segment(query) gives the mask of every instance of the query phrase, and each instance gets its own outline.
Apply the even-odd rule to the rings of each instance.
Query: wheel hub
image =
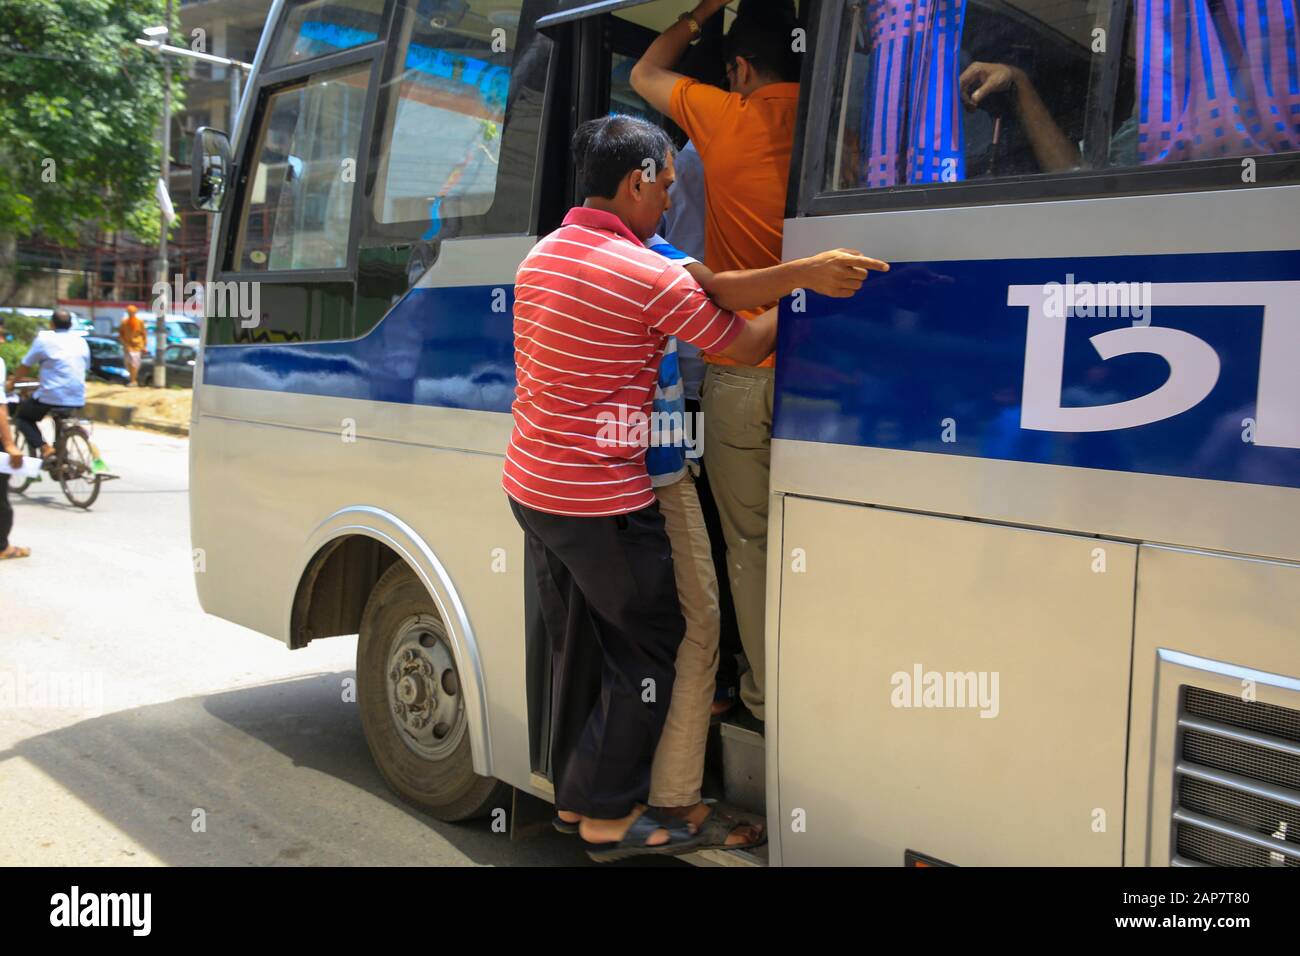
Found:
[[[440,759],[454,751],[465,731],[466,722],[460,685],[449,643],[438,620],[427,615],[419,615],[404,622],[399,628],[389,656],[386,681],[391,714],[399,734],[408,747],[427,759]]]

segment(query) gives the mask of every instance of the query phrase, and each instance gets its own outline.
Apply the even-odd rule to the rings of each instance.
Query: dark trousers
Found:
[[[14,424],[27,441],[29,455],[38,457],[45,440],[41,433],[38,423],[51,411],[73,406],[61,406],[48,404],[29,396],[23,399],[14,413]]]
[[[648,798],[651,764],[671,700],[677,650],[686,629],[677,597],[670,545],[657,504],[630,514],[598,518],[559,516],[530,509],[510,500],[512,511],[523,529],[545,628],[552,647],[551,762],[557,807],[600,819],[622,817]],[[599,668],[599,685],[588,679]]]
[[[13,520],[13,512],[8,496],[9,474],[0,474],[0,553],[9,547],[9,534],[12,528]]]

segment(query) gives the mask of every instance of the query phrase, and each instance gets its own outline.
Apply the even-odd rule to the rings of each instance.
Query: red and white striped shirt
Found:
[[[617,216],[594,208],[574,207],[556,231],[541,239],[519,266],[515,284],[514,331],[517,378],[513,432],[505,460],[503,487],[509,496],[526,507],[554,514],[595,517],[630,513],[656,501],[644,462],[658,368],[669,334],[715,353],[729,345],[741,331],[745,320],[716,306],[686,269],[647,249]]]

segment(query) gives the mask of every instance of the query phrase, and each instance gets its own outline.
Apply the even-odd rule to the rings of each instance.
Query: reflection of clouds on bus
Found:
[[[356,381],[364,379],[365,370],[361,362],[352,356],[311,354],[301,348],[287,349],[261,349],[244,351],[240,361],[239,387],[283,392],[336,395],[343,397],[361,397],[354,394]],[[222,375],[212,375],[212,384],[224,384]],[[209,363],[220,350],[208,350]]]
[[[514,397],[515,380],[504,381],[497,367],[489,365],[478,368],[469,375],[434,378],[420,378],[414,384],[413,400],[416,404],[458,408],[489,409],[508,409]]]

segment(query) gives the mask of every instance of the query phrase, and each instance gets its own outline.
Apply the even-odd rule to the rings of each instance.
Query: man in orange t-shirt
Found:
[[[124,350],[131,386],[136,386],[142,355],[147,346],[147,338],[144,322],[138,317],[136,305],[128,305],[119,327],[118,334]]]
[[[725,7],[725,0],[704,0],[653,42],[631,72],[631,85],[654,109],[672,117],[696,146],[702,161],[706,188],[705,263],[714,272],[770,267],[781,262],[784,210],[796,119],[799,55],[793,51],[793,14],[787,5],[765,1],[761,20],[743,10],[723,42],[729,93],[672,71],[708,19]],[[741,679],[741,699],[758,720],[764,718],[766,549],[774,372],[774,356],[752,367],[715,355],[706,355],[707,369],[701,394],[704,417],[704,455],[727,546],[729,576],[743,648],[751,668]],[[766,310],[739,313],[748,319]]]

